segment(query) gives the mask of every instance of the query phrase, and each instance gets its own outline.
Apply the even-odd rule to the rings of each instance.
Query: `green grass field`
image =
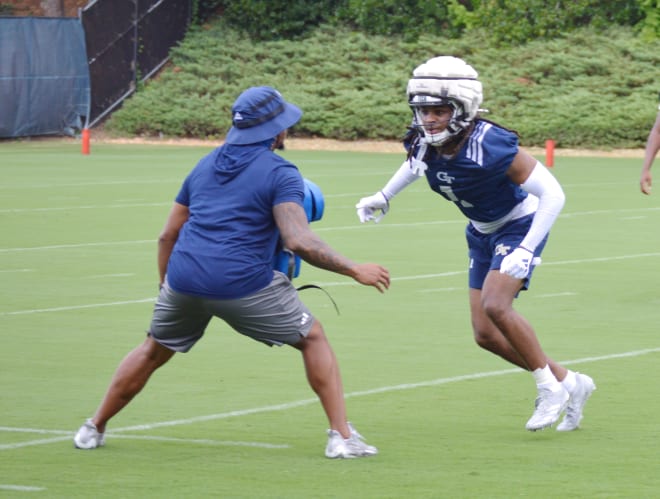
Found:
[[[516,305],[534,325],[547,353],[573,369],[589,373],[599,386],[586,408],[582,429],[571,433],[525,431],[524,425],[534,409],[535,387],[531,377],[474,345],[468,316],[464,222],[457,210],[418,181],[394,200],[391,211],[379,225],[359,225],[353,206],[358,199],[379,189],[403,159],[397,154],[283,151],[326,195],[326,213],[313,227],[333,246],[356,260],[381,262],[391,270],[392,288],[385,294],[304,264],[297,284],[318,283],[332,295],[341,312],[337,315],[330,300],[319,290],[302,291],[302,296],[323,324],[341,363],[350,419],[381,454],[371,459],[334,461],[324,458],[326,418],[306,382],[299,353],[290,348],[270,349],[237,334],[218,321],[212,322],[204,338],[189,354],[179,355],[153,377],[146,389],[109,424],[106,447],[93,451],[74,450],[71,438],[84,419],[92,415],[120,359],[144,338],[157,288],[156,241],[183,176],[210,147],[92,145],[92,155],[81,156],[79,144],[48,142],[1,143],[0,270],[3,297],[0,306],[0,497],[121,498],[649,498],[658,496],[657,450],[659,401],[656,380],[660,358],[660,206],[658,194],[646,198],[637,189],[641,159],[557,158],[553,169],[568,197],[529,290]]]

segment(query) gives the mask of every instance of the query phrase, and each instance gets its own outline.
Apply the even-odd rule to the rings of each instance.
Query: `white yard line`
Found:
[[[41,212],[70,211],[88,209],[104,209],[125,208],[148,207],[160,207],[171,206],[172,202],[161,202],[159,203],[127,203],[104,205],[81,205],[75,206],[53,207],[31,208],[14,208],[0,209],[0,214],[6,213],[11,214]]]
[[[134,431],[146,431],[159,428],[194,424],[202,422],[247,416],[253,414],[282,411],[318,403],[318,398],[310,398],[291,402],[207,415],[188,418],[150,423],[114,429],[106,434],[113,437],[171,441],[209,445],[238,445],[276,449],[288,447],[271,444],[252,442],[229,442],[193,439],[182,439],[152,436],[139,436],[119,435],[117,434]],[[385,386],[366,390],[347,393],[344,397],[351,398],[400,391],[437,386],[465,381],[526,372],[519,368],[512,368],[502,370],[482,372],[435,379],[426,381]],[[51,438],[26,441],[0,445],[0,451],[71,440],[74,433],[57,430],[49,430],[25,428],[0,427],[0,431],[66,435]],[[599,356],[587,357],[578,359],[561,361],[561,365],[583,364],[623,358],[636,357],[660,352],[660,347]]]
[[[5,312],[1,312],[0,316],[6,316],[21,315],[41,313],[55,312],[75,310],[83,309],[96,308],[126,305],[153,302],[155,301],[155,297],[142,299],[111,302],[91,304],[56,307],[40,309],[33,309]]]
[[[33,251],[39,251],[57,249],[69,249],[78,248],[95,247],[110,246],[123,245],[144,244],[146,243],[155,244],[157,239],[150,239],[146,240],[134,240],[130,241],[102,242],[67,244],[32,247],[8,248],[0,248],[0,253],[22,252]]]
[[[156,239],[150,239],[146,240],[108,241],[52,245],[29,247],[14,247],[0,248],[0,253],[5,253],[31,251],[39,251],[55,249],[62,249],[92,247],[101,246],[128,245],[150,243],[155,243]],[[456,219],[428,221],[426,222],[412,222],[395,224],[393,223],[384,223],[379,225],[373,224],[358,224],[346,226],[326,227],[321,227],[315,228],[315,232],[324,232],[348,230],[367,230],[379,227],[383,229],[392,228],[438,225],[453,224],[466,224],[465,220],[461,218]],[[598,210],[568,213],[562,213],[559,218],[570,218],[578,216],[586,216],[608,214],[617,214],[622,215],[631,213],[660,211],[660,207],[652,207],[648,208],[617,209],[605,210]],[[51,208],[40,208],[39,211],[49,211]],[[169,205],[169,203],[154,203],[153,206],[162,204]],[[123,207],[132,205],[116,205],[116,207]],[[63,209],[74,209],[73,208],[61,208]]]
[[[0,312],[0,316],[10,316],[67,311],[82,309],[108,307],[153,302],[155,301],[155,297],[139,299],[101,303],[74,305],[58,307]],[[614,261],[644,258],[656,257],[660,256],[660,252],[645,253],[581,259],[544,262],[543,266],[567,265]],[[428,279],[465,274],[468,270],[446,272],[397,277],[391,278],[392,282]],[[327,287],[352,285],[356,284],[351,280],[340,281],[322,282],[316,283],[320,286]],[[561,293],[564,294],[571,292]]]
[[[19,492],[34,492],[43,491],[47,489],[43,487],[16,485],[4,484],[0,484],[0,490],[14,491]]]

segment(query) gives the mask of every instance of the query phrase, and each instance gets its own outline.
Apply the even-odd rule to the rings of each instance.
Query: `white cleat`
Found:
[[[332,459],[341,458],[351,458],[366,457],[375,455],[379,452],[376,447],[366,444],[363,437],[356,431],[350,423],[348,423],[351,432],[351,436],[345,440],[337,430],[328,430],[328,440],[325,452],[325,456]]]
[[[596,386],[592,378],[584,374],[576,373],[577,380],[575,389],[570,395],[569,401],[566,409],[566,413],[563,419],[556,429],[558,431],[572,431],[579,428],[580,423],[583,417],[583,411],[585,404],[596,388]]]
[[[79,449],[88,450],[103,446],[105,443],[105,438],[104,433],[100,433],[91,419],[88,419],[80,428],[74,437],[74,446]]]
[[[569,393],[560,385],[560,389],[554,392],[550,389],[544,388],[539,389],[535,412],[526,424],[526,429],[530,431],[537,431],[551,426],[557,421],[569,402]]]

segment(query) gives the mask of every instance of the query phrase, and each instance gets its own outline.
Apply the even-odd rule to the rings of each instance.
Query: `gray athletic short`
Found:
[[[314,321],[312,314],[299,298],[297,290],[283,273],[275,271],[273,280],[268,286],[244,298],[227,300],[210,299],[176,292],[165,283],[161,290],[154,308],[152,320],[148,332],[157,342],[170,349],[179,352],[187,352],[202,336],[212,317],[217,317],[223,320],[236,331],[269,346],[287,344],[292,345],[297,343],[308,334]]]

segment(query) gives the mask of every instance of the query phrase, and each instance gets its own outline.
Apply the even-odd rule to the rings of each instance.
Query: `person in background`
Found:
[[[269,346],[290,345],[301,352],[309,384],[319,398],[329,423],[325,455],[329,458],[355,458],[378,454],[376,447],[368,445],[347,419],[343,389],[338,363],[321,324],[301,301],[297,291],[285,274],[274,269],[274,256],[280,244],[309,263],[323,269],[350,277],[361,284],[374,287],[382,292],[390,286],[389,271],[378,264],[354,262],[333,249],[311,230],[303,205],[304,183],[298,168],[274,152],[283,146],[289,128],[299,121],[303,111],[287,101],[272,87],[250,87],[238,97],[232,108],[232,125],[223,144],[202,159],[184,180],[159,238],[157,260],[160,277],[160,289],[146,339],[121,361],[95,414],[80,427],[74,438],[75,448],[92,449],[105,445],[106,424],[140,392],[154,372],[171,359],[176,352],[187,352],[201,339],[211,319],[217,316],[237,332]]]
[[[553,425],[565,410],[565,417],[557,427],[558,431],[571,431],[579,427],[585,404],[596,387],[591,377],[567,369],[546,355],[531,324],[513,308],[513,302],[521,290],[527,289],[548,237],[549,232],[564,204],[565,197],[561,186],[545,166],[519,147],[517,134],[478,115],[482,101],[482,85],[474,68],[461,59],[449,56],[439,56],[431,59],[416,68],[407,86],[407,98],[413,114],[412,124],[404,141],[408,156],[399,169],[379,192],[359,200],[356,206],[360,222],[379,221],[387,212],[393,197],[421,176],[425,176],[431,189],[456,205],[469,221],[465,231],[469,253],[469,301],[474,338],[479,346],[532,373],[538,392],[535,409],[525,428],[536,431]]]
[[[651,194],[652,186],[652,179],[651,168],[658,151],[660,150],[660,104],[659,106],[655,122],[647,138],[645,149],[645,155],[640,178],[640,184],[641,192],[647,195]]]

